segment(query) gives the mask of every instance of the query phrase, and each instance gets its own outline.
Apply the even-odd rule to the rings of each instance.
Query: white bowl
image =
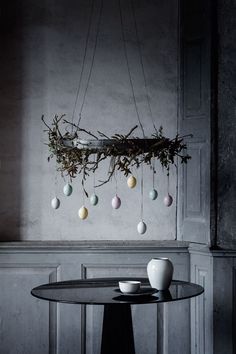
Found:
[[[140,290],[141,282],[139,281],[119,281],[119,287],[121,292],[124,293],[136,293]]]

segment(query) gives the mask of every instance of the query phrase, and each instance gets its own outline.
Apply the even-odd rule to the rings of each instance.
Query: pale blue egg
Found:
[[[73,190],[72,186],[68,183],[64,186],[63,191],[64,195],[69,196],[71,195]]]
[[[153,200],[157,199],[158,195],[158,193],[156,189],[152,189],[149,193],[149,197],[152,201]]]
[[[96,206],[98,203],[99,199],[97,195],[96,194],[92,194],[94,195],[91,195],[90,200],[91,205],[92,205]]]

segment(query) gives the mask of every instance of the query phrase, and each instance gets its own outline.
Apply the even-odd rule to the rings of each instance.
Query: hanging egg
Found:
[[[132,175],[133,176],[130,176],[127,180],[127,184],[129,188],[134,188],[136,186],[137,182],[136,178]]]
[[[72,186],[68,183],[64,186],[63,191],[64,195],[69,196],[71,195],[73,190]]]
[[[92,194],[94,195],[91,195],[90,200],[91,205],[92,205],[96,206],[98,202],[99,199],[97,195],[96,194]]]
[[[168,192],[168,195],[164,197],[164,200],[163,201],[165,206],[169,207],[169,205],[170,207],[173,201],[173,199],[171,195],[170,196]]]
[[[112,200],[111,204],[113,209],[118,209],[121,205],[121,199],[116,195],[115,195]]]
[[[147,225],[142,221],[140,221],[137,226],[137,230],[139,234],[143,234],[145,233],[147,229]]]
[[[156,189],[152,189],[149,193],[149,198],[152,200],[156,200],[158,196],[158,193]]]
[[[83,206],[79,209],[78,214],[78,216],[81,217],[79,218],[83,220],[87,218],[88,214],[88,209],[84,206]]]
[[[54,209],[58,209],[60,206],[60,200],[56,197],[54,197],[51,201],[51,207]]]

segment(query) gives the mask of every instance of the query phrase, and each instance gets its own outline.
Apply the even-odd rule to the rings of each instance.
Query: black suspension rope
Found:
[[[137,41],[137,45],[139,53],[140,63],[141,65],[144,82],[146,94],[146,98],[148,105],[150,115],[155,131],[157,131],[154,121],[151,106],[149,93],[148,95],[148,88],[146,75],[144,67],[142,50],[141,43],[138,31],[138,28],[136,16],[134,2],[134,0],[131,0],[132,13],[133,17],[134,24],[136,37]]]
[[[100,31],[100,27],[102,14],[103,6],[103,0],[101,0],[99,14],[98,22],[97,27],[96,33],[95,42],[94,46],[92,59],[90,69],[86,86],[80,110],[79,115],[78,125],[77,126],[79,127],[82,117],[82,114],[84,106],[87,93],[91,77],[94,64],[95,57],[97,46],[99,33]]]
[[[145,135],[139,112],[131,73],[130,65],[128,57],[126,41],[125,36],[123,16],[122,13],[121,0],[119,0],[120,24],[121,22],[122,37],[126,62],[132,94],[136,113],[138,119],[139,125],[142,131],[143,136],[145,139]],[[92,0],[90,11],[88,28],[87,31],[85,46],[82,65],[77,92],[72,115],[72,121],[73,123],[79,97],[80,97],[81,88],[85,65],[88,48],[89,38],[91,33],[92,19],[94,12],[94,8],[95,0]],[[80,125],[83,111],[91,77],[93,69],[95,57],[100,29],[101,20],[103,8],[103,0],[101,0],[98,20],[95,41],[92,58],[87,81],[81,105],[79,113],[79,118],[78,122],[77,127]],[[146,76],[143,61],[143,57],[139,37],[135,12],[134,4],[133,0],[131,0],[132,12],[138,48],[140,61],[146,92],[146,97],[149,109],[150,114],[154,127],[156,131],[156,129],[153,118],[149,95],[148,94],[148,89]]]
[[[141,122],[140,116],[138,110],[137,102],[136,100],[134,88],[132,79],[129,61],[127,51],[126,41],[125,39],[124,26],[122,13],[121,4],[121,0],[119,0],[119,5],[120,19],[122,34],[123,45],[124,47],[125,59],[126,61],[129,78],[134,104],[138,120],[140,128],[141,128],[143,135],[144,139],[145,137],[145,135],[143,126]]]
[[[144,197],[143,199],[144,195],[144,188],[143,184],[145,183],[143,183],[144,177],[143,168],[143,164],[141,164],[141,182],[140,186],[141,194],[141,200],[140,213],[141,221],[143,221],[143,205],[144,203],[143,201]]]
[[[80,74],[78,87],[77,89],[75,101],[73,109],[72,118],[72,123],[73,123],[76,110],[77,104],[80,94],[81,87],[83,75],[84,74],[85,60],[87,55],[88,43],[90,35],[91,29],[92,19],[94,10],[94,6],[95,0],[92,0],[90,10],[89,18],[89,22],[87,30],[85,46],[83,58],[81,71]]]

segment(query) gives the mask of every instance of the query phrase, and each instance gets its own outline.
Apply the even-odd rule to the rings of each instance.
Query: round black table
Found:
[[[132,322],[131,309],[131,304],[155,304],[186,299],[200,295],[204,292],[204,288],[199,285],[188,282],[173,280],[168,290],[164,291],[158,291],[151,295],[124,295],[119,291],[118,282],[121,280],[141,280],[141,290],[148,292],[152,290],[147,278],[136,278],[130,277],[128,278],[97,278],[82,280],[74,280],[45,284],[32,289],[31,294],[36,297],[45,300],[63,303],[94,305],[104,305],[103,328],[102,335],[101,354],[135,354]]]

